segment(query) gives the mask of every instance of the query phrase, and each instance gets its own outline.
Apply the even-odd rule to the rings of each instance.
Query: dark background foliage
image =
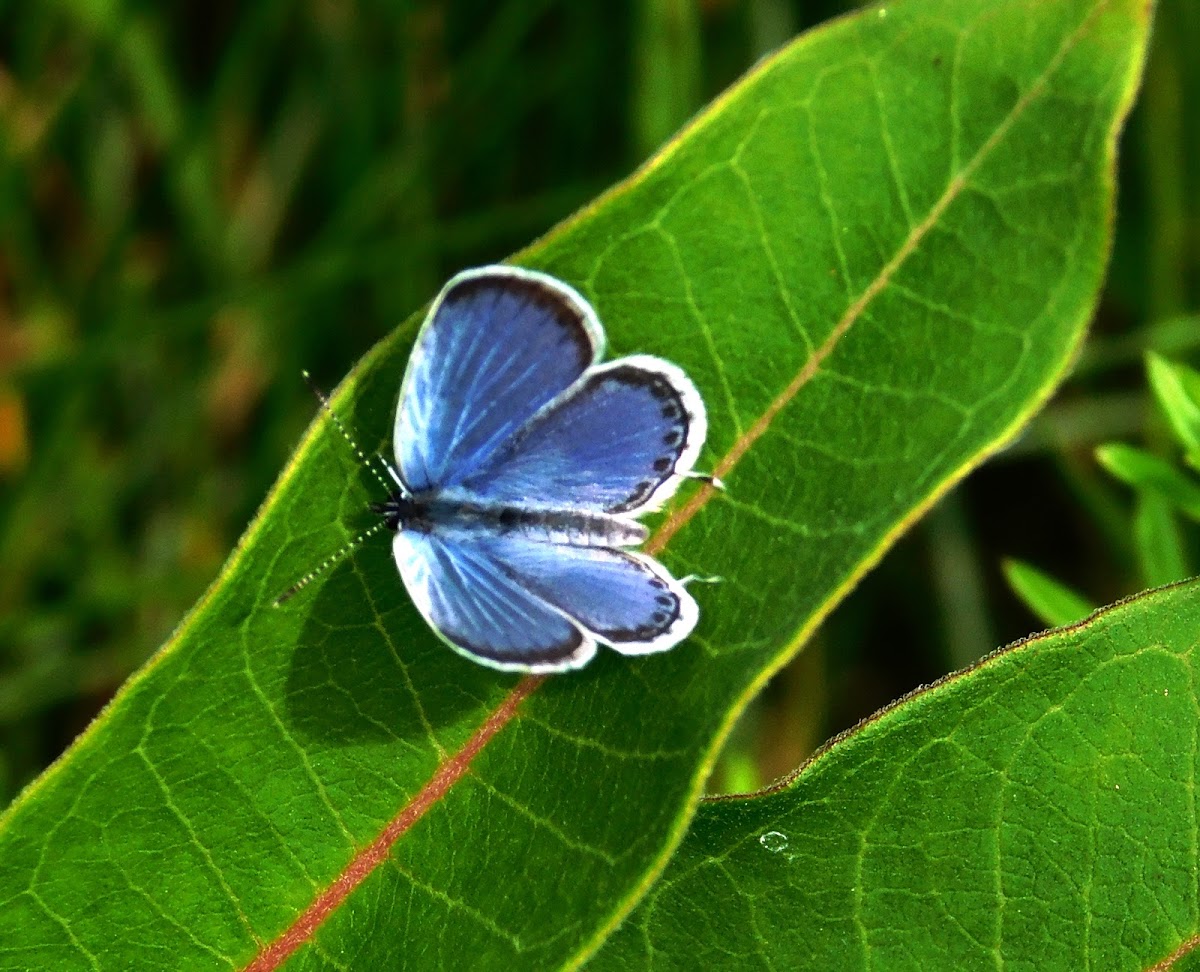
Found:
[[[504,258],[632,170],[686,118],[789,36],[852,6],[835,0],[646,0],[622,5],[592,0],[462,0],[400,4],[304,0],[205,4],[70,0],[61,4],[3,4],[0,19],[0,805],[52,760],[167,635],[219,569],[316,409],[299,372],[331,388],[372,343],[425,301],[454,270]],[[1102,604],[1145,586],[1132,541],[1130,494],[1095,465],[1093,446],[1117,438],[1169,449],[1146,387],[1140,354],[1149,346],[1200,365],[1200,63],[1200,7],[1191,0],[1162,0],[1143,93],[1123,142],[1120,204],[1113,266],[1091,341],[1070,381],[1020,441],[971,478],[904,539],[747,714],[713,787],[748,788],[789,770],[821,740],[902,693],[1041,626],[1006,587],[999,564],[1010,555],[1037,563]],[[1195,530],[1184,535],[1195,571]]]

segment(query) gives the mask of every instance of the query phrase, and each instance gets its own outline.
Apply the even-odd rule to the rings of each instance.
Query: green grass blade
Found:
[[[1096,448],[1096,456],[1101,465],[1115,477],[1136,488],[1151,491],[1169,500],[1174,507],[1194,520],[1200,520],[1200,482],[1164,459],[1140,448],[1121,443],[1110,443]]]
[[[1178,440],[1189,457],[1200,457],[1200,372],[1182,363],[1169,361],[1153,352],[1146,356],[1147,370],[1151,387]]]
[[[1032,612],[1048,626],[1055,627],[1073,623],[1085,617],[1095,609],[1094,605],[1071,588],[1030,564],[1011,558],[1003,563],[1004,574],[1011,588]]]
[[[1189,564],[1184,538],[1170,501],[1155,493],[1145,491],[1138,493],[1133,525],[1135,546],[1144,584],[1148,587],[1160,586],[1185,579],[1194,573]]]

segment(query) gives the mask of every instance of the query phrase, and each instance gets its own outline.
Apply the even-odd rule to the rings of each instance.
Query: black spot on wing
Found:
[[[661,635],[677,621],[681,612],[681,601],[674,592],[666,590],[663,584],[664,592],[655,597],[655,610],[640,624],[626,628],[614,628],[595,632],[611,641],[620,643],[637,642],[648,642]],[[641,567],[645,572],[650,574],[649,568]],[[654,578],[650,583],[659,582],[658,578]]]
[[[604,373],[603,380],[617,382],[628,386],[645,388],[651,398],[660,404],[660,416],[666,420],[665,431],[660,433],[662,449],[660,455],[650,462],[644,478],[637,483],[631,495],[620,504],[609,509],[610,513],[619,513],[633,509],[645,503],[658,487],[672,475],[687,443],[691,419],[681,393],[665,374],[633,365],[612,367]]]

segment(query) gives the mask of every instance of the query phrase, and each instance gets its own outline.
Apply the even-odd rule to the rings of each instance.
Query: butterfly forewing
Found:
[[[454,492],[477,502],[495,504],[525,503],[544,507],[619,513],[656,505],[673,492],[682,474],[690,471],[705,434],[705,416],[700,396],[681,370],[657,358],[636,355],[589,370],[565,395],[552,402],[522,428]]]
[[[602,349],[603,333],[590,306],[572,290],[546,275],[514,268],[498,267],[465,272],[453,278],[439,295],[413,349],[402,386],[395,428],[395,455],[405,484],[414,492],[453,486],[471,473],[545,405],[570,387],[595,361]]]

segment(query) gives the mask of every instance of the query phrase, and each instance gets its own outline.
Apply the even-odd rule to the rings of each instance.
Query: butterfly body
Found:
[[[699,609],[684,587],[655,559],[634,549],[649,533],[635,518],[662,505],[691,470],[707,431],[701,396],[681,369],[659,358],[637,354],[600,365],[605,335],[591,305],[570,286],[543,273],[495,265],[458,274],[442,289],[419,333],[402,383],[394,433],[396,492],[374,508],[393,532],[393,556],[412,601],[437,635],[455,650],[481,663],[508,671],[548,672],[579,668],[604,644],[624,654],[643,654],[670,649],[694,629]]]
[[[397,490],[386,502],[374,505],[372,510],[384,517],[389,528],[395,531],[406,530],[429,534],[435,531],[446,537],[480,534],[519,535],[543,542],[581,546],[623,547],[638,545],[646,539],[648,531],[642,524],[608,514],[569,509],[556,510],[515,506],[489,506],[438,498],[434,495],[407,495]]]

